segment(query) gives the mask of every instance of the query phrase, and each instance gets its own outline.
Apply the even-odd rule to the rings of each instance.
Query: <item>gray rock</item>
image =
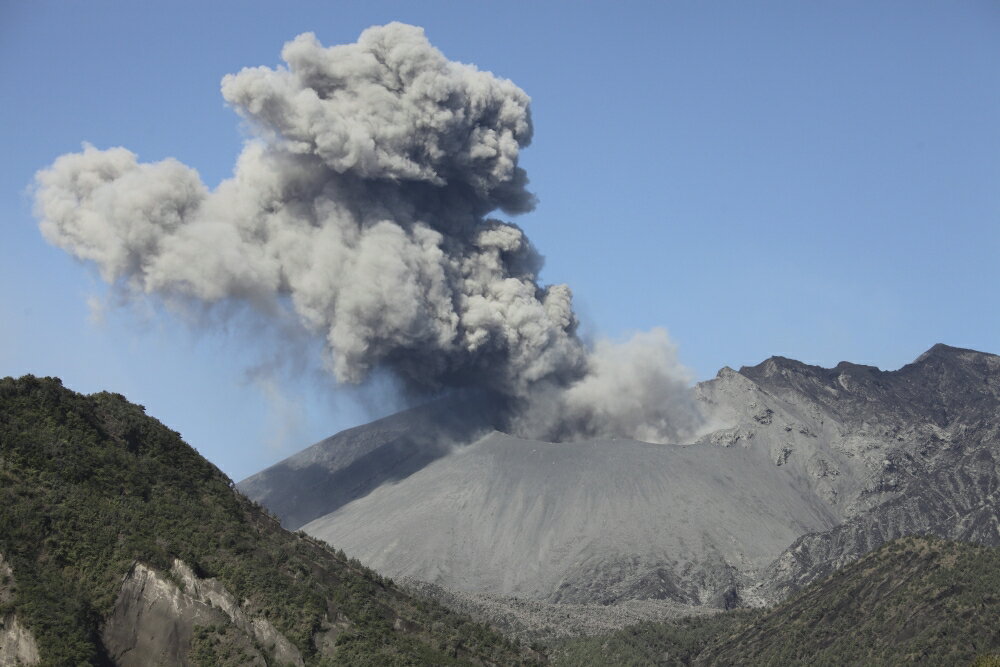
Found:
[[[726,368],[694,389],[711,425],[690,445],[655,445],[623,439],[568,443],[534,442],[495,432],[473,441],[463,413],[439,403],[341,434],[240,485],[245,492],[284,517],[311,518],[304,529],[391,576],[411,577],[466,594],[512,596],[553,603],[610,604],[655,598],[690,605],[753,605],[773,601],[899,535],[925,533],[998,544],[995,493],[1000,453],[1000,356],[938,345],[908,365],[894,372],[843,362],[830,370],[779,357],[736,371]],[[311,465],[321,466],[326,482],[311,485]],[[351,471],[359,460],[374,463],[357,479]]]
[[[15,667],[22,665],[26,666],[40,664],[40,659],[37,644],[32,633],[25,628],[19,621],[15,613],[0,616],[0,665]]]
[[[39,664],[40,660],[37,643],[32,633],[21,624],[15,613],[0,614],[0,665],[13,667],[22,665],[26,666]],[[14,579],[12,570],[0,553],[0,608],[13,600]]]
[[[203,626],[232,627],[237,631],[229,638],[244,655],[243,664],[264,666],[275,661],[279,664],[304,665],[299,651],[265,619],[249,617],[229,592],[215,579],[199,579],[186,564],[176,559],[168,577],[141,563],[135,563],[124,578],[115,605],[102,630],[102,641],[108,654],[116,665],[124,667],[154,665],[192,665],[189,656],[195,629]]]

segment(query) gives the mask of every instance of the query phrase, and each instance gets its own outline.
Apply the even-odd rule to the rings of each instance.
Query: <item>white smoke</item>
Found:
[[[326,48],[311,34],[300,35],[282,49],[285,68],[249,68],[222,80],[223,97],[246,120],[253,134],[239,157],[232,177],[210,191],[194,170],[172,159],[149,164],[122,147],[64,155],[37,175],[36,212],[44,237],[82,259],[95,262],[105,280],[135,293],[218,304],[242,301],[258,304],[289,302],[303,326],[325,340],[330,370],[340,382],[360,383],[376,369],[389,369],[411,390],[422,392],[469,386],[485,387],[511,401],[514,425],[535,436],[570,437],[612,433],[659,441],[675,439],[691,420],[686,388],[689,381],[662,331],[640,336],[625,345],[588,348],[579,337],[568,286],[540,286],[536,280],[543,261],[518,226],[486,216],[498,209],[511,215],[530,211],[536,203],[517,158],[532,136],[528,96],[512,82],[447,59],[427,41],[421,29],[396,23],[363,31],[357,43]],[[539,415],[541,405],[552,406],[551,414]]]

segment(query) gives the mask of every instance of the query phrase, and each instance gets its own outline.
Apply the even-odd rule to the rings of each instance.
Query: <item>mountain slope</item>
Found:
[[[329,540],[386,574],[415,576],[456,590],[514,594],[547,600],[580,603],[655,598],[723,606],[771,603],[894,537],[923,532],[989,544],[1000,543],[995,520],[1000,438],[1000,356],[937,345],[905,367],[892,372],[844,362],[830,370],[779,357],[737,371],[727,368],[694,389],[708,420],[703,434],[690,446],[661,446],[623,440],[552,444],[523,441],[496,432],[470,445],[451,448],[394,479],[371,485],[304,526],[307,532]],[[260,502],[294,504],[295,480],[309,481],[291,470],[282,490],[274,486]],[[338,436],[307,451],[333,462],[340,446]],[[435,440],[427,425],[414,422],[406,437]],[[381,428],[378,423],[352,430],[352,439]]]
[[[436,461],[401,482],[376,489],[371,494],[304,526],[303,531],[342,547],[376,569],[472,591],[501,593],[556,601],[609,603],[635,596],[637,587],[647,597],[662,597],[697,604],[706,590],[720,595],[736,586],[732,574],[717,563],[762,567],[799,535],[835,526],[835,516],[792,477],[745,449],[710,446],[668,447],[626,440],[555,443],[529,441],[495,433]]]
[[[569,641],[561,646],[556,664],[704,665],[719,664],[764,665],[878,665],[913,664],[942,665],[969,664],[974,658],[1000,652],[1000,550],[924,537],[912,537],[894,541],[820,582],[812,584],[787,601],[767,611],[729,613],[665,624],[645,624],[609,635]]]
[[[840,418],[847,427],[834,448],[835,453],[864,463],[861,490],[848,506],[843,523],[828,531],[803,535],[762,573],[755,593],[772,602],[854,560],[891,539],[912,534],[926,534],[989,545],[1000,545],[1000,493],[1000,356],[938,345],[894,373],[844,363],[829,371],[787,360],[741,370],[774,395],[791,397],[824,415],[848,415]]]
[[[44,664],[311,664],[516,663],[524,658],[518,649],[485,628],[465,621],[439,607],[408,596],[377,575],[310,538],[286,532],[260,508],[232,490],[232,483],[171,431],[117,394],[80,395],[63,388],[57,379],[0,379],[0,553],[10,571],[0,595],[0,617],[8,627],[13,619],[33,636]]]
[[[400,480],[447,454],[452,446],[467,444],[490,430],[499,420],[499,404],[496,398],[481,393],[472,392],[445,398],[389,416],[366,425],[346,430],[317,443],[237,484],[240,491],[261,504],[278,517],[286,528],[293,530],[316,518],[324,515],[386,483]]]

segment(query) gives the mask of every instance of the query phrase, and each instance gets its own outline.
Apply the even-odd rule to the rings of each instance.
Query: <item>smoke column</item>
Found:
[[[524,435],[560,439],[616,434],[660,442],[677,440],[695,424],[698,415],[687,389],[689,379],[664,332],[657,330],[622,344],[585,345],[579,336],[569,287],[537,283],[542,259],[518,226],[489,216],[497,210],[510,216],[531,211],[536,203],[517,158],[533,137],[528,96],[510,81],[445,58],[416,27],[395,23],[365,30],[356,43],[326,48],[308,32],[286,44],[281,55],[287,66],[248,68],[222,79],[222,95],[252,129],[231,177],[209,190],[194,170],[173,159],[143,164],[125,147],[65,154],[36,176],[36,212],[44,238],[79,258],[96,263],[104,279],[136,295],[219,303],[289,304],[303,327],[325,340],[329,369],[339,382],[362,383],[375,369],[388,369],[413,392],[432,393],[451,388],[480,387],[504,397],[511,404],[510,428]]]

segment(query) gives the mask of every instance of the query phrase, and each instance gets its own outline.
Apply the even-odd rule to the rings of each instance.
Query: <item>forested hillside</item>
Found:
[[[926,537],[909,537],[893,541],[859,561],[814,584],[770,610],[733,612],[663,624],[646,623],[608,636],[571,640],[557,649],[557,665],[891,665],[902,664],[951,665],[969,664],[978,659],[985,664],[1000,652],[1000,550]]]
[[[165,631],[190,637],[190,645],[168,647],[179,661],[194,664],[275,664],[276,658],[298,664],[514,664],[534,661],[531,651],[523,651],[486,627],[465,620],[439,606],[404,595],[394,584],[311,538],[285,531],[263,510],[233,490],[231,481],[173,432],[116,393],[81,395],[65,389],[57,378],[0,379],[0,552],[9,572],[0,583],[0,619],[15,620],[33,635],[43,664],[152,664],[161,658],[142,655],[142,640],[128,624],[137,622],[122,585],[129,581],[138,596],[166,595],[173,607],[190,609],[189,617],[160,619]],[[135,581],[144,572],[145,589]]]

